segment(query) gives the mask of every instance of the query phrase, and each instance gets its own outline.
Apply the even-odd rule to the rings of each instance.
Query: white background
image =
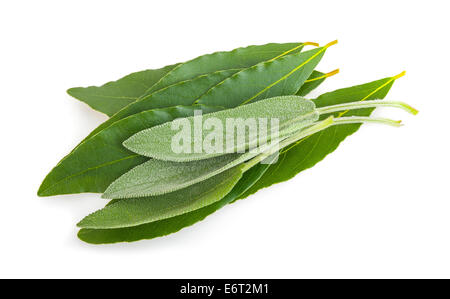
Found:
[[[1,181],[0,236],[0,277],[259,278],[346,278],[450,277],[449,120],[449,26],[447,1],[173,1],[16,1],[1,1],[0,12]],[[241,46],[271,42],[312,41],[324,44],[338,38],[339,44],[329,49],[318,69],[327,72],[339,67],[342,72],[324,83],[315,94],[395,75],[406,69],[408,74],[396,82],[387,99],[407,101],[421,111],[415,118],[397,110],[379,110],[377,114],[404,120],[405,126],[399,129],[382,126],[365,126],[320,163],[289,181],[264,190],[247,199],[226,207],[204,221],[170,236],[149,241],[103,246],[92,246],[77,240],[75,225],[82,217],[106,204],[97,194],[74,195],[38,198],[36,192],[43,178],[53,166],[106,117],[67,95],[66,89],[75,86],[99,85],[135,71],[167,65],[218,50],[229,50]]]

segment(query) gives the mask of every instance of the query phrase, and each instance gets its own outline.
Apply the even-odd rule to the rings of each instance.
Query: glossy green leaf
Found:
[[[78,175],[82,170],[84,174],[84,162],[80,163],[80,167],[73,171],[61,166],[66,159],[70,161],[70,157],[74,157],[73,153],[88,140],[92,137],[98,134],[122,118],[139,112],[143,109],[150,109],[163,106],[163,102],[168,104],[169,106],[179,102],[181,100],[192,103],[199,94],[203,93],[212,86],[218,83],[232,71],[225,71],[204,76],[195,80],[180,83],[179,85],[170,87],[161,91],[157,96],[144,97],[142,101],[135,105],[131,104],[128,109],[128,105],[119,116],[115,117],[103,124],[92,133],[55,167],[47,176],[38,192],[39,195],[44,196],[82,192],[103,192],[112,181],[110,176],[101,179],[100,175],[95,176],[95,181],[93,182],[92,177],[87,178],[83,181],[81,181],[76,184],[72,184],[72,175],[77,174],[74,178],[79,179],[85,175]],[[114,167],[113,175],[117,175],[114,179],[138,164],[132,159],[128,158],[123,160],[117,159],[120,163],[113,163]],[[83,182],[87,182],[89,186],[82,186]],[[91,158],[96,155],[91,153],[90,161],[95,159]],[[94,164],[93,160],[86,164]],[[138,159],[142,162],[142,156]],[[174,101],[168,100],[173,97]],[[95,172],[98,168],[93,168]],[[96,181],[102,181],[98,184]],[[92,174],[92,171],[87,172]]]
[[[148,160],[147,158],[134,154],[122,146],[123,141],[135,133],[144,129],[170,121],[176,118],[185,117],[193,114],[195,110],[201,109],[206,113],[217,110],[215,108],[195,106],[189,107],[178,106],[176,107],[146,111],[131,116],[116,123],[80,144],[77,148],[62,160],[58,164],[47,176],[40,187],[37,195],[44,196],[85,192],[103,192],[109,184],[110,184],[121,175],[134,167]]]
[[[268,60],[284,54],[295,53],[301,51],[303,47],[303,43],[287,43],[281,44],[271,43],[271,44],[252,46],[241,48],[226,52],[227,51],[218,52],[201,56],[184,63],[180,63],[153,70],[149,70],[133,73],[116,81],[109,82],[102,86],[91,86],[86,88],[78,87],[69,89],[68,93],[72,96],[86,103],[94,109],[111,116],[124,107],[142,97],[150,94],[158,90],[179,82],[192,79],[198,76],[222,70],[247,68],[260,62]]]
[[[211,178],[183,189],[163,195],[138,198],[130,198],[108,206],[88,216],[77,225],[82,228],[100,229],[117,228],[136,226],[156,221],[170,218],[197,210],[219,201],[229,193],[242,176],[242,171],[239,166],[227,170]]]
[[[326,79],[325,73],[323,73],[319,71],[314,70],[308,78],[300,88],[296,94],[296,95],[301,96],[306,96],[311,92],[320,86]]]
[[[174,68],[178,65],[176,64],[157,69],[152,69],[133,73],[122,78],[116,81],[109,82],[101,86],[79,87],[71,88],[67,91],[69,95],[87,104],[94,109],[110,116],[129,104],[135,101],[144,94],[157,82]]]
[[[235,200],[253,185],[264,173],[268,168],[270,164],[258,164],[245,173],[245,178],[240,179],[231,191],[224,198],[217,202],[200,209],[174,217],[137,226],[113,229],[81,229],[77,235],[82,241],[93,244],[105,244],[121,242],[131,242],[146,239],[150,239],[167,235],[178,231],[184,228],[192,225],[204,219],[211,214]],[[94,225],[100,226],[109,224],[100,222],[98,218]],[[114,201],[110,206],[120,203],[129,199]]]
[[[68,194],[82,192],[103,192],[110,183],[133,167],[143,162],[149,160],[141,157],[122,159],[125,153],[130,153],[120,144],[125,140],[132,135],[143,129],[151,127],[139,126],[139,118],[134,119],[129,117],[143,112],[168,105],[169,107],[174,106],[178,103],[183,103],[190,105],[202,94],[230,75],[234,71],[222,71],[200,77],[194,80],[183,82],[154,93],[150,96],[146,97],[141,100],[131,104],[125,108],[98,127],[75,148],[70,154],[63,158],[53,170],[48,174],[41,187],[38,194],[42,196],[47,196],[61,194]],[[102,183],[92,182],[88,184],[97,186],[78,186],[69,182],[73,180],[71,177],[74,173],[78,173],[87,167],[89,170],[96,161],[92,159],[98,155],[101,157],[108,169],[113,168],[110,175],[104,178],[100,178],[101,172],[96,176],[96,180]],[[96,144],[100,141],[104,148],[111,142],[109,135],[117,136],[124,139],[115,139],[118,154],[118,158],[108,158],[108,156],[117,156],[113,153],[109,153],[106,157],[100,152],[95,153],[100,147],[98,145],[89,147],[85,144]],[[126,123],[134,124],[136,129],[130,130],[125,134],[108,133],[115,131]],[[61,167],[71,167],[67,162],[73,159],[80,166],[76,168],[61,172]],[[50,185],[60,186],[62,188],[49,193],[44,191]],[[56,183],[64,177],[69,177],[68,182],[63,186],[59,185],[67,180]],[[85,153],[88,147],[88,154],[79,155],[78,153]],[[174,118],[163,118],[164,122]],[[108,163],[113,160],[117,162],[112,164]],[[79,174],[73,178],[80,179]],[[130,118],[128,121],[122,122],[126,118]],[[159,124],[162,122],[158,122],[154,124]],[[82,150],[78,149],[82,146]]]
[[[293,95],[297,93],[301,87],[311,74],[323,56],[327,48],[336,42],[333,42],[323,47],[290,55],[287,55],[275,60],[264,62],[239,72],[225,80],[215,87],[211,89],[198,100],[196,103],[213,106],[221,106],[230,108],[267,98],[284,95]]]
[[[141,155],[161,160],[184,162],[211,158],[229,153],[243,152],[250,148],[254,148],[271,140],[272,133],[276,134],[281,137],[285,135],[282,131],[296,123],[296,129],[310,124],[318,119],[319,115],[315,110],[315,106],[313,102],[298,96],[281,96],[267,99],[245,105],[200,116],[195,116],[177,120],[144,130],[132,136],[123,143],[126,148]],[[205,152],[203,145],[211,133],[211,129],[204,129],[198,130],[198,126],[203,127],[210,121],[218,132],[214,138],[222,140],[219,143],[216,139],[216,149]],[[178,134],[183,141],[183,151],[174,152],[174,139]],[[240,120],[241,130],[236,129],[235,125],[231,125],[230,119],[235,124]],[[268,128],[274,119],[278,121],[276,128]],[[179,125],[183,127],[180,131]],[[244,123],[249,125],[244,127]]]
[[[85,138],[85,140],[93,136],[108,127],[112,124],[128,116],[144,111],[181,105],[186,106],[192,105],[195,101],[197,99],[211,88],[230,76],[239,71],[239,69],[235,70],[230,70],[220,71],[200,76],[191,80],[183,81],[173,85],[166,87],[140,99],[125,107],[95,129]]]
[[[161,232],[156,225],[159,223],[150,223],[133,227],[131,229],[122,228],[118,228],[114,230],[94,230],[80,231],[79,235],[81,239],[91,242],[112,242],[117,241],[117,238],[124,237],[128,238],[132,236],[140,238],[145,238],[156,237],[155,231],[151,231],[152,228],[157,230],[157,234]],[[283,148],[314,133],[324,130],[330,126],[356,122],[363,122],[370,121],[398,126],[398,122],[385,119],[380,119],[365,117],[339,117],[334,120],[332,115],[323,121],[318,122],[314,125],[295,133],[291,136],[281,142],[281,148]],[[184,222],[193,223],[194,221],[204,219],[196,216],[203,216],[203,217],[221,207],[213,204],[205,207],[205,212],[203,209],[191,211],[195,214],[188,213],[180,216],[192,217],[195,219],[180,218]],[[108,220],[115,216],[116,221],[122,217],[119,213],[115,213],[104,219],[100,218],[90,222],[91,227],[95,224],[98,228],[103,223],[108,224]],[[259,156],[252,160],[239,166],[240,171],[245,171],[254,165],[262,160],[264,156]],[[126,204],[128,200],[122,200],[105,209],[106,213],[109,208]],[[130,217],[123,217],[121,224],[123,226],[130,221]],[[167,207],[172,206],[171,198],[167,197],[166,203]],[[168,218],[169,224],[174,224],[175,218]],[[235,197],[226,197],[229,202],[234,201]],[[416,110],[407,108],[408,112],[416,113]],[[133,199],[133,204],[136,205],[136,199]],[[195,212],[205,213],[199,215]],[[188,189],[184,189],[189,195]],[[201,183],[197,185],[202,186]]]
[[[180,105],[190,105],[211,88],[232,75],[241,70],[239,69],[233,69],[229,70],[219,71],[205,75],[202,75],[191,80],[183,81],[162,89],[140,99],[125,107],[95,129],[85,138],[85,140],[89,138],[119,120],[129,116],[143,111],[160,108],[165,108]],[[305,82],[300,93],[305,96],[310,91],[318,87],[325,79],[317,80],[313,79],[323,73],[314,71],[310,77],[311,81]]]
[[[285,181],[293,177],[300,172],[313,166],[335,150],[344,139],[358,130],[361,124],[346,124],[348,125],[335,126],[327,129],[302,140],[298,144],[287,149],[281,154],[277,163],[269,167],[269,169],[256,184],[245,193],[241,198],[244,198],[262,188],[267,187],[273,184]],[[383,79],[360,85],[337,90],[332,92],[326,93],[313,100],[317,107],[321,107],[351,102],[366,100],[384,99],[394,82],[399,76]],[[374,108],[369,108],[350,111],[341,115],[350,116],[369,116]],[[336,117],[342,113],[334,113]],[[327,115],[323,115],[321,118],[327,117]]]
[[[337,69],[333,71],[328,73],[324,73],[317,71],[313,71],[312,73],[299,90],[296,94],[296,95],[301,96],[305,96],[307,95],[323,83],[326,79],[327,78],[335,75],[339,73],[339,69]]]
[[[290,43],[280,44],[274,43],[238,48],[231,51],[222,51],[200,56],[187,62],[180,64],[153,86],[147,93],[147,95],[157,90],[176,83],[194,78],[198,76],[221,70],[234,69],[238,68],[243,69],[254,65],[283,55],[296,53],[301,51],[305,44],[297,41],[297,43]],[[315,44],[313,43],[306,43],[307,44]]]

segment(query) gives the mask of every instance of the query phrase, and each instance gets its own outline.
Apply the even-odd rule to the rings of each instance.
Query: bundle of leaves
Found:
[[[38,192],[39,197],[87,192],[102,193],[104,198],[112,199],[106,207],[84,218],[78,225],[81,229],[78,234],[80,240],[95,244],[126,242],[155,238],[176,232],[201,220],[228,204],[247,197],[261,189],[286,180],[313,166],[335,150],[344,139],[358,130],[363,122],[372,122],[399,126],[399,121],[369,117],[375,108],[381,106],[399,107],[415,115],[416,110],[404,103],[383,100],[393,84],[403,74],[323,94],[317,98],[307,99],[309,93],[338,71],[323,73],[315,69],[327,49],[337,41],[321,46],[310,42],[260,45],[204,55],[186,62],[155,69],[133,73],[118,80],[98,87],[74,88],[68,90],[69,94],[111,117],[93,131],[53,168],[44,180]],[[278,119],[278,132],[258,132],[240,139],[230,148],[213,152],[191,151],[174,153],[172,145],[174,123],[181,119],[195,127],[196,111],[201,111],[204,120],[249,119]],[[190,149],[196,146],[193,140],[185,142],[183,146]],[[304,51],[304,46],[313,46],[313,49]],[[225,135],[220,138],[227,141],[230,136]]]

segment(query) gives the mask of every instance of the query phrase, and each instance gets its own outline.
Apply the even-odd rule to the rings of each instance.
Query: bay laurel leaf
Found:
[[[211,88],[242,69],[226,69],[228,70],[217,71],[196,77],[190,80],[183,81],[164,87],[161,86],[160,92],[154,95],[150,93],[146,93],[139,98],[136,103],[132,103],[126,106],[108,120],[103,123],[91,132],[84,140],[89,138],[108,126],[117,121],[132,114],[151,109],[167,107],[178,105],[189,105],[199,98]],[[259,48],[264,53],[273,53],[270,55],[279,54],[269,60],[275,61],[285,56],[293,55],[301,51],[304,45],[313,43],[291,43],[287,44],[267,44],[267,50],[265,46],[254,46]],[[251,46],[245,51],[236,51],[245,58],[248,49],[248,56],[255,48]],[[223,56],[221,51],[216,53],[204,55],[210,57],[206,61],[211,59],[211,57]],[[305,85],[311,85],[312,89],[317,87],[316,80],[310,82]],[[241,57],[239,60],[239,66],[243,66],[243,62],[245,59]],[[194,60],[196,65],[201,61],[206,62],[199,58]],[[229,66],[236,65],[236,63],[227,65]],[[205,66],[211,70],[210,65]],[[229,56],[225,55],[228,61]],[[252,62],[252,58],[248,58]],[[222,59],[222,65],[224,60]]]
[[[276,133],[277,137],[285,135],[284,131],[291,128],[292,124],[296,122],[295,131],[319,119],[319,115],[315,110],[315,106],[313,102],[298,96],[282,96],[262,100],[254,103],[212,113],[201,117],[195,116],[177,120],[144,130],[132,136],[123,143],[126,148],[138,154],[161,160],[184,162],[206,159],[230,153],[242,152],[266,143],[272,139],[271,135]],[[205,151],[202,144],[212,132],[203,128],[199,134],[199,142],[195,136],[199,126],[203,126],[209,122],[214,125],[218,130],[216,138],[220,140],[215,151]],[[184,151],[174,152],[174,136],[181,135]],[[268,128],[274,119],[277,120],[277,128]],[[182,125],[182,131],[178,132],[173,127],[177,124]],[[200,150],[196,150],[196,143],[200,143]]]
[[[323,83],[326,79],[339,73],[339,69],[334,70],[328,73],[324,73],[319,71],[314,70],[308,78],[300,88],[296,94],[296,95],[301,96],[305,96],[312,92],[314,90]]]
[[[203,55],[184,63],[180,64],[167,74],[158,82],[147,91],[146,96],[157,90],[176,83],[194,78],[198,76],[221,70],[234,69],[238,68],[242,69],[250,67],[264,61],[275,59],[280,56],[297,53],[301,51],[305,45],[317,45],[314,43],[309,43],[298,42],[294,43],[285,43],[283,44],[273,43],[262,45],[254,45],[235,49],[231,51],[221,51],[210,54]]]
[[[125,110],[119,115],[101,125],[95,130],[67,156],[51,171],[56,173],[49,173],[37,193],[43,196],[62,194],[66,194],[82,192],[103,192],[111,182],[111,176],[103,179],[97,176],[96,180],[102,183],[89,183],[90,186],[78,186],[68,183],[59,191],[56,189],[50,192],[45,192],[49,183],[54,186],[55,182],[52,178],[58,178],[65,177],[62,171],[58,170],[65,159],[71,156],[74,151],[86,141],[119,120],[130,115],[144,111],[143,109],[150,109],[165,106],[162,102],[167,101],[169,105],[180,103],[179,99],[190,101],[194,101],[198,94],[206,92],[211,86],[215,86],[217,82],[221,82],[223,78],[234,72],[234,70],[230,70],[199,77],[198,80],[183,82],[176,86],[165,89],[157,96],[149,98],[144,97],[143,102],[135,106],[130,106],[129,110]],[[123,160],[119,160],[121,163],[114,163],[115,167],[114,175],[118,173],[123,174],[137,164],[129,158]],[[173,101],[167,100],[173,97]],[[143,162],[142,157],[138,159]],[[123,165],[121,170],[119,165]],[[70,169],[67,173],[71,173]],[[96,184],[96,187],[91,186]],[[69,180],[71,181],[69,174]]]
[[[143,129],[151,127],[150,122],[143,122],[139,126],[139,120],[131,118],[123,122],[119,122],[133,115],[158,108],[177,106],[178,103],[184,103],[188,105],[192,105],[196,98],[234,72],[235,71],[222,71],[203,76],[171,86],[131,104],[102,124],[92,132],[64,158],[57,165],[47,176],[38,192],[42,196],[47,196],[61,194],[67,194],[83,192],[101,192],[105,191],[106,187],[119,176],[129,170],[133,167],[147,160],[142,157],[129,158],[129,151],[119,144],[132,135]],[[79,173],[85,167],[84,171],[91,168],[95,161],[91,161],[91,156],[101,155],[100,161],[104,161],[106,167],[114,167],[114,171],[109,175],[104,178],[98,177],[105,173],[100,171],[96,179],[99,183],[95,183],[96,187],[90,182],[88,187],[78,186],[68,182],[74,180],[70,177],[75,173]],[[44,186],[52,185],[67,176],[69,180],[60,191],[44,192]],[[61,165],[65,165],[74,158],[79,159],[79,166],[74,170],[68,169],[65,176],[61,171]],[[113,141],[119,142],[114,146],[118,149],[105,156],[100,150]],[[126,123],[125,127],[130,126],[130,129],[124,134],[109,133],[116,131]],[[158,122],[152,122],[152,125],[159,124],[174,118],[164,117]],[[104,146],[90,146],[90,144],[96,144],[101,139],[106,139],[100,143]],[[112,138],[112,141],[105,137],[110,135],[122,138],[122,140]],[[115,156],[114,152],[119,152],[117,159],[108,158],[108,156]],[[78,154],[85,152],[87,148],[90,148],[88,155],[82,154]],[[175,118],[188,115],[178,114],[174,114]],[[193,112],[192,108],[188,108],[189,112]],[[62,180],[57,186],[66,181]],[[73,178],[80,178],[79,174]],[[174,108],[184,110],[187,108]],[[163,115],[161,111],[156,114]],[[141,126],[146,123],[147,127]],[[153,113],[149,112],[148,117]],[[90,141],[93,137],[95,141]],[[115,161],[112,165],[109,163]],[[98,153],[95,152],[97,147]],[[82,150],[78,149],[82,146]]]
[[[85,140],[93,136],[102,130],[119,120],[134,114],[153,109],[164,108],[181,105],[191,105],[208,90],[232,75],[241,70],[239,69],[231,69],[229,70],[219,71],[204,75],[201,75],[191,80],[183,81],[169,86],[139,99],[123,108],[108,119],[91,132],[85,139]],[[319,86],[325,79],[315,80],[317,78],[326,75],[315,70],[308,80],[312,80],[303,85],[298,95],[305,95]]]
[[[69,89],[68,93],[72,96],[84,102],[93,108],[110,116],[117,112],[124,107],[142,97],[173,84],[194,78],[201,75],[223,70],[238,68],[242,69],[276,57],[280,55],[284,55],[301,51],[303,47],[304,43],[286,43],[282,44],[270,43],[272,44],[250,46],[229,51],[218,52],[201,56],[186,62],[167,66],[160,69],[152,69],[133,73],[113,82],[109,82],[101,86],[79,87]]]
[[[242,176],[242,170],[238,167],[234,167],[201,182],[180,190],[162,195],[137,198],[131,198],[115,203],[84,218],[78,225],[80,228],[102,229],[109,228],[120,228],[140,225],[173,217],[200,209],[219,201],[229,193]]]
[[[168,86],[138,100],[125,107],[100,125],[89,134],[85,139],[85,140],[93,136],[102,130],[108,127],[112,124],[126,117],[143,111],[162,108],[166,108],[174,106],[191,106],[195,101],[197,99],[211,88],[238,71],[240,69],[234,69],[232,70],[227,70],[214,72],[206,75],[202,75],[191,80],[184,81]]]
[[[313,166],[322,160],[329,154],[333,152],[346,137],[356,132],[361,125],[359,124],[348,124],[346,125],[334,126],[312,135],[282,152],[278,162],[270,167],[260,180],[256,183],[244,194],[239,198],[244,198],[265,187],[291,179],[297,174]],[[317,107],[322,107],[351,102],[372,100],[385,98],[393,84],[402,74],[400,75],[346,88],[336,90],[331,92],[325,93],[313,100]],[[340,115],[349,116],[369,116],[374,109],[372,108],[367,108],[348,111],[344,114],[338,112],[330,115],[338,116]],[[322,120],[331,114],[321,116]]]
[[[112,81],[100,86],[78,87],[71,88],[67,90],[67,93],[73,97],[85,103],[95,110],[104,113],[109,116],[111,116],[124,107],[140,98],[143,94],[169,72],[179,64],[174,64],[158,69],[152,69],[136,72],[128,75],[116,81]]]
[[[216,108],[197,106],[186,107],[184,106],[177,106],[175,107],[146,111],[132,115],[117,122],[84,142],[57,164],[57,165],[46,177],[40,187],[38,193],[39,196],[48,196],[62,194],[68,194],[84,192],[102,192],[116,179],[124,173],[149,159],[135,154],[122,146],[123,141],[135,133],[147,128],[178,118],[193,115],[194,111],[200,109],[205,113],[216,111]]]
[[[227,79],[211,89],[200,98],[196,103],[213,106],[221,106],[230,108],[267,98],[284,95],[293,95],[297,93],[301,87],[311,74],[323,56],[328,47],[336,43],[336,41],[322,47],[307,51],[284,56],[274,60],[264,62],[239,72]]]

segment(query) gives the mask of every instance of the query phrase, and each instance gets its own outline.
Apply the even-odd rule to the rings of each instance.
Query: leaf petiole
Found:
[[[309,83],[315,81],[323,79],[328,78],[337,74],[340,72],[340,69],[336,69],[323,75],[318,77],[306,80],[305,83]]]
[[[324,107],[320,108],[315,108],[319,114],[326,114],[339,111],[350,110],[365,108],[387,107],[391,107],[400,108],[414,115],[418,114],[418,110],[403,102],[398,101],[394,101],[372,100],[374,101],[362,102],[354,102],[348,103],[329,106]]]
[[[363,117],[358,117],[354,116],[350,117],[341,117],[335,118],[331,116],[320,122],[313,123],[311,126],[301,130],[287,138],[283,140],[278,144],[267,149],[266,151],[252,159],[242,165],[242,169],[244,172],[251,168],[260,162],[277,152],[277,151],[297,142],[302,139],[328,128],[335,125],[351,124],[356,123],[376,123],[388,125],[396,127],[400,127],[402,125],[400,120],[398,121],[385,118]]]

